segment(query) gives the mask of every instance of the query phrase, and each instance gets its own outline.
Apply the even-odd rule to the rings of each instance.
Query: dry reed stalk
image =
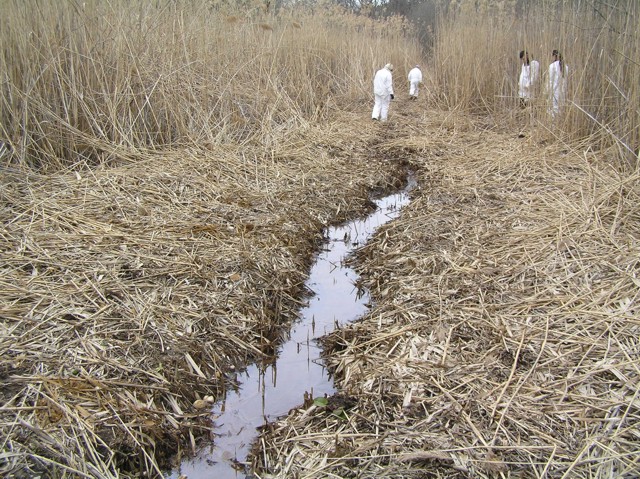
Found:
[[[637,113],[640,105],[639,89],[635,78],[639,77],[640,59],[640,38],[637,27],[640,11],[638,1],[628,0],[612,4],[599,0],[586,4],[560,4],[556,2],[529,2],[521,8],[515,5],[485,3],[476,9],[471,1],[463,1],[441,16],[435,41],[433,62],[427,69],[432,72],[428,79],[434,81],[435,97],[440,104],[461,111],[474,110],[494,113],[499,117],[510,114],[519,123],[522,118],[552,126],[553,131],[565,133],[574,138],[590,138],[592,145],[601,148],[614,144],[620,146],[627,161],[636,164],[640,134],[640,126]],[[567,102],[563,114],[553,121],[549,114],[548,69],[553,60],[551,53],[555,49],[559,50],[569,68]],[[531,107],[518,112],[518,81],[521,65],[518,55],[521,50],[528,50],[531,58],[540,62],[541,80],[536,88]]]
[[[287,130],[271,131],[269,148],[229,145],[161,152],[124,150],[111,167],[87,168],[51,175],[2,173],[2,245],[0,367],[2,382],[0,421],[6,458],[1,470],[83,477],[119,477],[120,472],[158,476],[176,450],[188,451],[212,430],[207,411],[197,405],[207,396],[221,397],[227,389],[235,387],[234,371],[239,372],[246,363],[272,354],[284,329],[297,316],[311,255],[323,227],[362,211],[369,203],[367,191],[397,182],[398,169],[383,161],[370,161],[364,154],[368,140],[376,133],[367,122],[364,131],[354,115],[346,114],[339,124],[351,125],[351,129],[309,125],[295,133]]]
[[[3,86],[0,139],[13,146],[1,159],[5,166],[26,165],[49,171],[86,163],[96,165],[112,161],[114,148],[136,150],[191,147],[206,144],[261,144],[273,129],[302,127],[310,119],[327,118],[333,106],[349,104],[369,94],[375,67],[400,56],[399,51],[418,58],[418,48],[402,24],[388,22],[384,41],[366,27],[372,20],[334,8],[323,9],[322,14],[303,8],[273,16],[229,7],[214,9],[204,0],[179,6],[172,4],[163,9],[146,2],[92,2],[81,9],[71,5],[8,4],[5,13],[8,27],[1,32],[3,45],[8,45],[0,59],[6,77]],[[289,28],[293,14],[303,28]],[[376,53],[362,55],[375,45]]]
[[[347,420],[332,416],[330,406],[307,413],[302,407],[276,423],[262,438],[257,464],[275,477],[414,477],[424,473],[440,477],[542,477],[633,476],[638,471],[638,381],[640,370],[638,355],[638,259],[640,255],[637,175],[627,176],[614,169],[608,159],[569,145],[545,144],[543,131],[524,138],[476,127],[447,114],[431,112],[427,119],[414,121],[420,128],[406,128],[407,137],[398,137],[381,145],[388,156],[405,155],[418,170],[419,187],[399,219],[384,226],[370,243],[358,251],[357,267],[375,302],[372,312],[324,339],[327,360],[339,387],[339,397],[348,398]]]

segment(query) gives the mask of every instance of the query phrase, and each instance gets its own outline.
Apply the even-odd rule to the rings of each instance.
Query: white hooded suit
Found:
[[[554,117],[559,114],[561,109],[564,105],[566,97],[567,83],[568,67],[563,62],[555,61],[549,65],[548,82],[548,91],[551,98],[550,112]]]
[[[408,80],[410,85],[410,89],[409,93],[411,97],[418,97],[419,86],[423,79],[422,73],[417,64],[408,74]]]
[[[388,114],[389,106],[391,98],[394,93],[393,88],[392,74],[393,66],[388,63],[385,67],[377,71],[374,78],[373,87],[375,100],[372,114],[372,118],[377,120],[386,121]]]
[[[525,100],[532,100],[534,88],[538,80],[540,67],[539,62],[535,60],[531,60],[529,64],[522,64],[518,85],[518,93],[519,97]]]

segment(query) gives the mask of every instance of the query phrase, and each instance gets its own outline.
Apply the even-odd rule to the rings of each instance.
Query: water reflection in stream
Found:
[[[354,320],[366,313],[369,295],[355,286],[357,274],[343,263],[345,258],[357,248],[365,244],[378,227],[396,217],[402,207],[409,202],[408,192],[415,184],[411,181],[403,191],[375,201],[378,209],[364,219],[351,221],[341,226],[329,228],[326,232],[327,241],[312,267],[307,285],[314,293],[307,306],[300,311],[300,319],[293,325],[289,338],[280,348],[275,362],[269,365],[251,365],[237,378],[240,386],[237,391],[228,392],[225,399],[213,407],[216,438],[213,444],[199,453],[196,457],[183,461],[179,469],[169,477],[175,479],[182,475],[192,479],[235,479],[247,477],[243,465],[252,442],[257,436],[256,428],[285,414],[292,408],[302,404],[304,391],[312,392],[314,397],[333,394],[335,390],[320,359],[320,350],[315,340],[334,330],[337,325],[342,325]]]

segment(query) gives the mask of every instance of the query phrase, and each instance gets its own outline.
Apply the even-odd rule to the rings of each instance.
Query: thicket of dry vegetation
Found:
[[[376,21],[318,2],[311,8],[265,9],[263,2],[183,1],[4,2],[0,38],[3,77],[0,110],[1,279],[0,308],[0,472],[6,477],[160,477],[176,452],[188,450],[210,434],[207,404],[233,385],[226,373],[274,351],[282,329],[295,318],[304,290],[304,278],[323,227],[370,208],[369,192],[397,186],[408,163],[420,181],[411,205],[358,254],[358,268],[376,303],[370,315],[326,338],[328,361],[341,391],[329,405],[297,410],[263,433],[253,462],[259,477],[633,477],[640,468],[638,417],[638,238],[639,46],[637,2],[540,2],[519,13],[514,2],[461,2],[441,18],[432,53],[423,63],[427,80],[419,103],[404,101],[404,76],[421,55],[408,22],[398,18]],[[560,47],[571,70],[571,99],[561,120],[551,124],[542,95],[528,111],[515,110],[519,49],[528,47],[546,68],[549,50]],[[394,62],[397,95],[388,125],[370,124],[370,83],[374,71],[388,61]]]
[[[581,138],[590,137],[590,145],[599,149],[615,142],[621,156],[632,162],[637,158],[640,141],[640,58],[640,38],[638,34],[639,4],[633,1],[611,2],[589,0],[572,2],[556,1],[526,2],[525,11],[516,11],[516,2],[460,2],[460,7],[441,20],[435,40],[433,73],[438,97],[451,109],[484,111],[499,116],[512,116],[515,104],[516,80],[520,70],[519,51],[525,49],[539,62],[543,76],[538,98],[529,112],[532,125],[546,124],[550,131]],[[553,125],[549,124],[547,98],[544,94],[547,67],[553,60],[551,52],[558,48],[569,70],[568,87],[568,107],[562,120]]]

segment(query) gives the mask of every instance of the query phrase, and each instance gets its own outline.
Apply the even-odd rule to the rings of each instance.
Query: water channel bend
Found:
[[[302,404],[305,391],[312,392],[314,397],[334,394],[335,390],[320,357],[320,351],[316,339],[329,333],[338,326],[353,321],[366,313],[370,295],[354,286],[358,276],[344,261],[353,251],[366,243],[377,228],[398,216],[401,208],[409,202],[408,191],[415,185],[411,180],[404,190],[375,201],[377,208],[367,217],[348,222],[340,226],[328,228],[325,232],[326,242],[316,258],[306,284],[313,294],[308,303],[300,312],[300,318],[293,326],[287,341],[280,347],[275,361],[267,366],[254,364],[238,375],[239,389],[229,392],[221,402],[215,404],[212,411],[216,436],[212,445],[200,451],[197,456],[183,461],[178,471],[173,472],[169,479],[175,479],[185,476],[189,479],[237,479],[246,477],[244,466],[251,444],[257,435],[257,428],[287,413],[292,408]]]

